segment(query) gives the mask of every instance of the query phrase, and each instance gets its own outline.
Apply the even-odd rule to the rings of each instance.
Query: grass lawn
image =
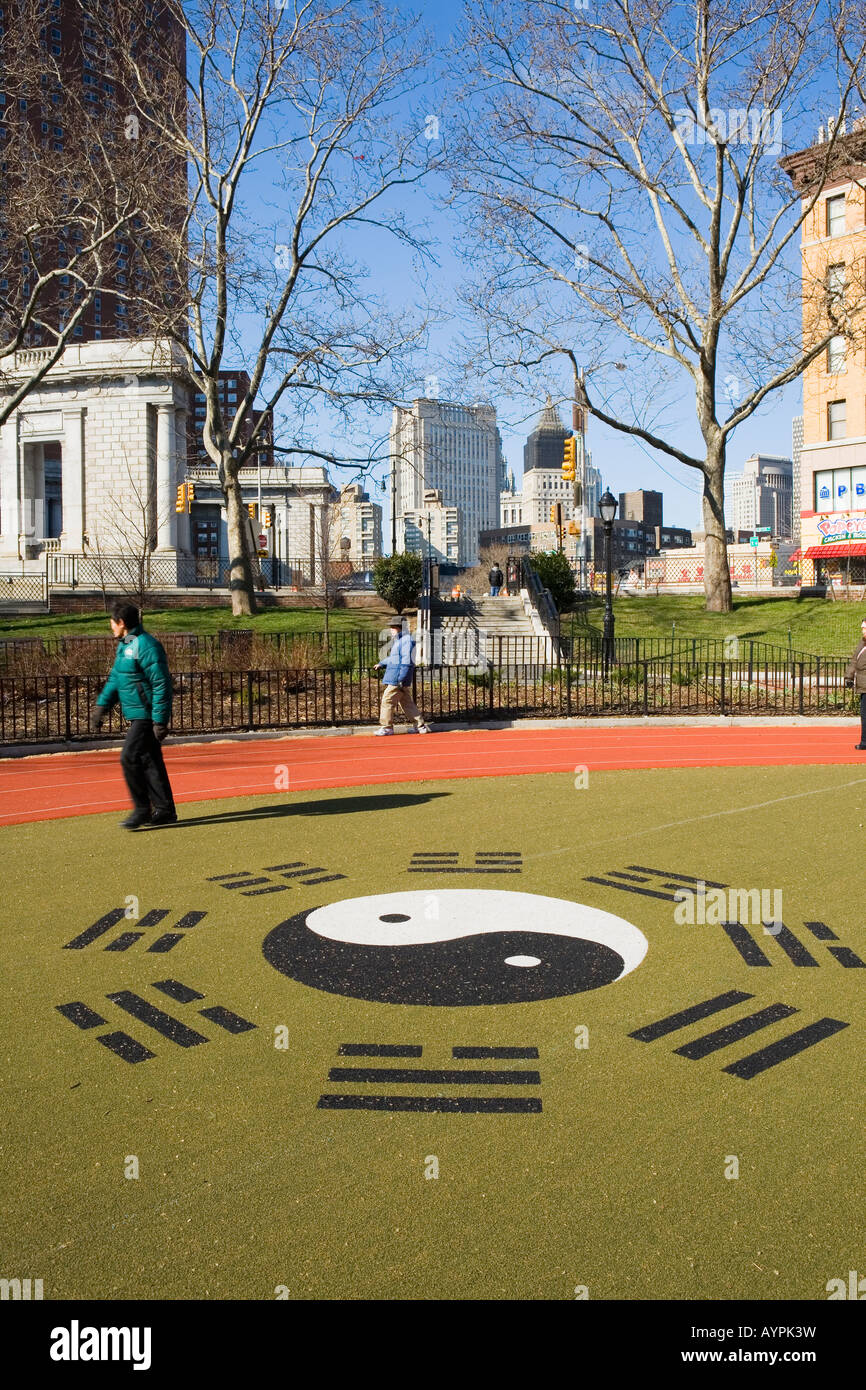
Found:
[[[145,609],[144,625],[154,633],[185,632],[207,633],[223,629],[251,629],[262,634],[278,632],[321,633],[324,629],[324,614],[321,608],[269,609],[251,617],[234,617],[227,608],[218,607]],[[90,614],[37,614],[15,617],[4,617],[0,622],[0,637],[45,637],[104,635],[109,632],[107,614],[100,608]],[[380,630],[391,614],[384,609],[353,608],[332,610],[329,619],[330,631]]]
[[[668,637],[715,637],[721,639],[732,636],[788,647],[794,650],[820,655],[850,656],[859,637],[860,622],[866,614],[866,605],[815,599],[748,597],[734,598],[734,612],[726,614],[708,613],[701,596],[660,596],[656,597],[618,597],[613,600],[617,636]],[[601,632],[603,616],[603,604],[590,608],[590,624]],[[570,620],[567,616],[564,621],[565,632]]]

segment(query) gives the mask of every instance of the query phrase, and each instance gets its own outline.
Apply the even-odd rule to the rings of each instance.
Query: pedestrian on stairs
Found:
[[[490,585],[490,593],[491,597],[495,597],[499,595],[504,579],[503,573],[498,563],[494,563],[488,574],[488,578]]]
[[[415,643],[404,619],[398,616],[389,625],[392,641],[387,661],[380,661],[376,666],[384,668],[383,680],[384,684],[380,713],[380,727],[376,732],[377,736],[394,735],[393,723],[395,707],[401,707],[408,721],[414,721],[406,732],[424,734],[431,732],[412,697],[411,690],[415,660]]]

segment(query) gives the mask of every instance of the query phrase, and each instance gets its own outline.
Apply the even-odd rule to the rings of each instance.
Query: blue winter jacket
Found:
[[[97,700],[98,706],[109,707],[119,699],[123,716],[129,720],[152,719],[154,723],[168,724],[171,718],[172,684],[165,650],[157,639],[138,626],[119,639],[114,664],[110,675]]]
[[[400,686],[411,684],[414,659],[414,651],[415,643],[411,634],[403,633],[394,639],[388,657],[383,677],[384,684]]]

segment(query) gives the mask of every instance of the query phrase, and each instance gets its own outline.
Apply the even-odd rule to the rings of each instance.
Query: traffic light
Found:
[[[195,499],[195,484],[189,481],[186,485],[187,493],[187,500],[190,505]]]
[[[182,513],[185,509],[185,485],[183,484],[177,486],[176,503],[176,513]]]
[[[574,482],[576,478],[576,440],[574,435],[564,440],[563,449],[562,474],[563,479],[567,481]]]
[[[556,520],[556,504],[551,504],[550,513],[550,522],[555,524]]]
[[[270,528],[272,524],[272,510],[268,507],[264,507],[262,521],[265,529]]]
[[[251,519],[256,519],[256,504],[251,502],[247,503],[248,513]]]
[[[559,530],[562,526],[562,504],[558,502],[551,504],[550,520]]]

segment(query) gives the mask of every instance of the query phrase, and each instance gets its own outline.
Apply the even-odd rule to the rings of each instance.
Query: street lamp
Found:
[[[607,489],[599,501],[599,512],[604,526],[606,583],[602,646],[602,656],[603,676],[607,676],[614,657],[614,617],[612,605],[612,576],[611,549],[613,524],[617,509],[617,501]]]

